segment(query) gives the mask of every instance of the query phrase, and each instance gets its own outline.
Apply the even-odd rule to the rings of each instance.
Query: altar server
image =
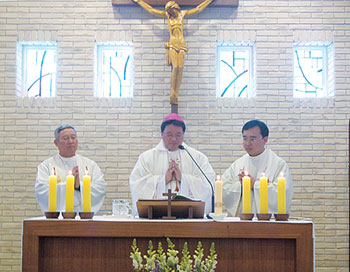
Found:
[[[163,194],[170,188],[173,192],[177,192],[181,195],[205,201],[205,213],[209,213],[211,205],[211,187],[209,183],[192,160],[185,150],[180,150],[178,145],[183,145],[196,161],[213,185],[215,174],[206,156],[202,153],[184,143],[184,136],[186,128],[184,121],[177,113],[171,113],[165,117],[161,125],[161,135],[162,139],[157,146],[141,154],[130,176],[129,181],[132,195],[133,209],[133,216],[138,215],[137,210],[136,203],[138,199],[142,199],[167,198]]]
[[[78,141],[76,129],[72,126],[67,124],[63,124],[58,127],[54,133],[55,138],[53,143],[57,146],[59,153],[41,163],[38,167],[35,188],[36,197],[41,209],[43,213],[48,211],[49,177],[52,174],[52,170],[57,177],[57,211],[65,211],[66,187],[66,177],[70,171],[74,178],[74,212],[82,211],[83,203],[82,204],[83,194],[82,185],[83,181],[83,177],[86,173],[85,170],[87,169],[88,173],[91,177],[91,211],[97,213],[102,206],[105,196],[105,190],[106,184],[100,168],[95,162],[83,156],[76,154],[76,152],[78,145]]]
[[[251,213],[260,213],[260,177],[264,175],[268,178],[268,209],[269,213],[277,213],[278,205],[278,176],[283,175],[286,181],[286,212],[290,214],[290,208],[293,192],[293,183],[289,168],[286,162],[269,149],[265,148],[269,134],[269,130],[267,126],[264,122],[257,120],[251,120],[244,125],[242,129],[243,145],[247,153],[243,156],[235,161],[224,173],[222,177],[223,185],[223,202],[230,216],[238,216],[242,211],[242,180],[243,176],[248,175],[251,180]]]

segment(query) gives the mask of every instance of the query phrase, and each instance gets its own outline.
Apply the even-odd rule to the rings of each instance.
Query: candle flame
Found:
[[[265,177],[266,176],[264,171],[263,173],[262,171],[261,177]]]
[[[221,175],[217,175],[216,178],[216,180],[221,180]]]
[[[86,165],[85,171],[85,175],[89,175],[88,167]]]
[[[284,177],[284,172],[280,172],[280,176],[279,174],[280,177]]]
[[[72,175],[72,171],[70,169],[69,171],[69,175]]]
[[[247,176],[249,175],[248,171],[244,171],[244,175]]]
[[[51,175],[54,176],[55,174],[55,168],[53,168],[51,172]]]

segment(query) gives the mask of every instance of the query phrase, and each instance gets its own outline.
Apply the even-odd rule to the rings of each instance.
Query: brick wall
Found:
[[[241,143],[240,130],[245,121],[256,117],[266,121],[271,131],[268,145],[288,162],[294,179],[295,191],[292,208],[292,216],[311,218],[315,224],[316,254],[316,271],[349,271],[349,204],[347,135],[350,116],[350,1],[309,1],[300,0],[261,1],[241,0],[238,8],[210,7],[200,14],[186,20],[184,32],[189,51],[186,56],[184,74],[179,100],[179,112],[187,122],[186,142],[207,154],[216,174],[221,174],[237,158],[244,153]],[[164,115],[170,112],[169,99],[170,68],[166,66],[164,44],[169,37],[166,21],[148,14],[139,7],[113,7],[110,0],[40,1],[0,1],[0,271],[21,271],[21,228],[23,219],[42,215],[33,193],[37,164],[57,151],[53,143],[53,130],[61,123],[68,122],[76,126],[80,142],[79,153],[95,160],[103,170],[108,185],[106,198],[101,214],[111,212],[111,200],[119,197],[130,198],[128,177],[140,153],[158,143],[160,122]],[[297,100],[292,98],[292,46],[295,41],[334,41],[335,52],[336,94],[335,98]],[[57,41],[59,50],[57,96],[53,99],[17,98],[18,84],[16,77],[16,41]],[[215,94],[215,59],[217,41],[243,41],[256,42],[257,94],[256,99],[216,99]],[[135,48],[135,89],[133,99],[101,99],[93,97],[94,77],[94,41],[132,41]]]

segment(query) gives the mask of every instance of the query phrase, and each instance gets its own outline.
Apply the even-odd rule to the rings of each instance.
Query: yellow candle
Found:
[[[221,176],[219,175],[218,174],[215,183],[215,215],[219,215],[222,214],[222,208],[223,204],[222,199],[222,188],[223,184],[222,183]]]
[[[83,178],[83,212],[91,212],[91,177],[88,172],[86,167],[86,172]]]
[[[52,170],[52,174],[49,177],[49,212],[56,212],[57,206],[56,207],[57,199],[57,178],[54,172],[54,170]]]
[[[268,212],[268,185],[267,178],[264,173],[260,179],[260,213],[263,214],[267,214]]]
[[[66,212],[73,212],[74,208],[74,177],[71,173],[71,171],[70,171],[66,178]]]
[[[286,189],[285,191],[286,183],[285,178],[282,176],[281,175],[278,179],[278,214],[286,214]]]
[[[242,196],[243,200],[243,213],[251,213],[251,206],[250,195],[251,197],[250,190],[251,192],[250,185],[251,185],[250,181],[250,177],[248,176],[244,176],[242,181],[243,187],[243,192]]]

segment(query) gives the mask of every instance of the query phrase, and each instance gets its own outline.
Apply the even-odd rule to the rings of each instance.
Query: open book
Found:
[[[199,199],[195,199],[191,198],[181,195],[175,195],[177,196],[173,196],[172,199],[172,200],[176,200],[191,201],[202,201]]]

